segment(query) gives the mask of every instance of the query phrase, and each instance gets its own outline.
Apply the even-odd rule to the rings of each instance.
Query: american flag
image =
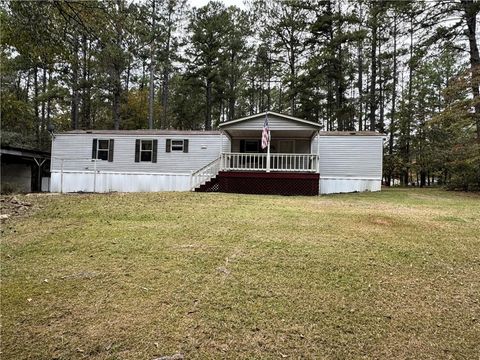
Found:
[[[262,141],[261,145],[262,149],[264,149],[268,147],[268,144],[270,140],[270,133],[268,121],[268,115],[266,115],[263,127],[262,136]]]

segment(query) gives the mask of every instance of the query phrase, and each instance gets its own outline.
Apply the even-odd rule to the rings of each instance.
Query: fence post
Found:
[[[60,192],[63,193],[63,175],[64,163],[64,159],[61,159],[61,187]]]
[[[97,162],[96,160],[98,159],[93,159],[94,163],[94,176],[93,191],[95,194],[96,190],[96,177],[97,171],[96,166]]]

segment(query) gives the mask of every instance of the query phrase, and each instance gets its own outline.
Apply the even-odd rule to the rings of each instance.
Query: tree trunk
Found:
[[[90,94],[91,89],[90,82],[90,69],[89,62],[90,58],[89,51],[89,46],[87,36],[84,34],[82,38],[83,56],[82,63],[82,126],[85,130],[91,127],[90,114],[91,103]]]
[[[204,126],[206,131],[211,130],[211,125],[212,119],[211,115],[212,111],[212,80],[207,77],[206,84],[206,113],[205,122]]]
[[[272,78],[271,70],[272,62],[271,58],[271,54],[269,52],[268,59],[268,68],[267,72],[268,76],[267,89],[267,111],[270,111],[271,107],[271,76]]]
[[[409,64],[408,102],[408,109],[407,124],[405,131],[406,141],[403,159],[407,165],[407,170],[406,175],[408,179],[410,156],[410,149],[411,127],[413,119],[413,15],[411,15],[410,22],[410,47],[409,51],[410,55]]]
[[[146,74],[146,62],[144,58],[142,61],[142,73],[140,86],[140,90],[144,90],[145,86],[146,78],[145,72]]]
[[[152,0],[152,11],[151,15],[152,21],[152,25],[151,29],[152,35],[150,50],[150,67],[149,90],[149,95],[148,102],[149,106],[148,127],[149,129],[153,129],[154,117],[154,94],[155,90],[154,86],[155,64],[155,43],[156,39],[155,32],[156,16],[155,12],[156,4],[156,0]]]
[[[359,41],[358,50],[358,56],[357,60],[358,64],[358,84],[357,82],[359,100],[359,104],[358,123],[359,131],[363,131],[363,39]],[[362,12],[360,12],[360,17],[362,16]]]
[[[40,145],[40,120],[38,104],[38,97],[39,93],[38,84],[38,68],[39,67],[35,66],[34,71],[34,97],[33,101],[35,117],[36,124],[35,129],[36,127],[36,146],[39,147]]]
[[[30,69],[27,73],[27,77],[25,89],[25,97],[24,99],[26,103],[29,103],[29,97],[31,82],[31,71]]]
[[[122,61],[121,57],[123,56],[122,52],[123,30],[123,25],[121,19],[122,14],[123,10],[123,4],[122,0],[117,0],[117,12],[118,18],[116,22],[116,27],[115,29],[116,33],[115,44],[119,53],[119,58],[112,59],[113,65],[112,73],[113,79],[113,95],[112,112],[114,129],[117,130],[120,128],[121,119],[120,110],[122,93],[122,89],[121,76],[123,71],[122,66]]]
[[[392,94],[391,115],[389,129],[389,134],[388,153],[391,161],[392,160],[395,128],[396,104],[396,98],[397,76],[397,16],[396,11],[394,15],[393,42],[393,79]],[[391,185],[392,179],[392,170],[389,171],[388,179],[389,185]]]
[[[479,79],[480,75],[480,57],[476,37],[476,26],[477,16],[480,10],[476,3],[472,0],[461,0],[465,12],[468,31],[467,32],[469,43],[470,64],[472,75],[472,93],[474,98],[478,99],[480,95],[480,83]],[[476,128],[477,142],[480,143],[480,103],[475,104],[475,114]]]
[[[291,115],[294,116],[296,111],[295,107],[296,101],[296,83],[295,79],[296,69],[296,57],[295,50],[293,46],[293,44],[295,40],[292,35],[290,44],[291,43],[292,45],[290,49],[290,75],[291,77],[290,81],[291,99]]]
[[[169,8],[168,21],[168,26],[166,43],[165,52],[165,62],[163,71],[162,92],[162,104],[163,116],[162,123],[164,128],[169,128],[168,110],[169,90],[169,85],[171,66],[171,62],[170,60],[171,56],[170,52],[171,44],[171,34],[173,23],[172,25],[171,17],[173,12],[173,8]]]
[[[425,170],[422,169],[420,172],[420,187],[425,187],[426,185],[426,175],[427,175]]]
[[[71,128],[74,130],[78,129],[79,101],[78,83],[79,73],[78,75],[79,69],[79,65],[78,52],[79,48],[78,39],[75,34],[73,50],[72,73],[72,88],[71,111]]]
[[[372,9],[372,28],[371,51],[371,59],[370,98],[370,131],[375,131],[376,127],[376,110],[377,106],[376,97],[376,86],[377,64],[376,56],[377,54],[377,10],[377,4],[374,3]]]
[[[235,70],[235,60],[236,56],[235,51],[232,50],[230,56],[230,66],[229,83],[228,106],[228,111],[227,120],[231,120],[235,118],[235,105],[236,101],[235,90],[236,85]],[[261,102],[263,102],[263,99],[261,99]],[[261,103],[260,106],[262,107]]]
[[[379,112],[379,118],[378,129],[380,133],[384,133],[385,131],[384,120],[384,112],[385,108],[384,99],[384,82],[382,70],[382,60],[380,55],[382,54],[381,43],[380,39],[379,41],[378,39],[378,51],[379,55],[377,60],[378,62],[378,72],[379,94],[379,103],[380,107]]]
[[[47,70],[46,66],[43,67],[42,82],[42,99],[41,112],[40,133],[40,146],[44,145],[43,144],[43,134],[45,130],[46,114],[46,100],[45,102],[47,91]]]
[[[46,118],[46,122],[47,130],[50,124],[51,126],[51,96],[48,96],[47,103]],[[52,71],[50,67],[48,70],[48,84],[52,83],[51,82],[51,77]]]
[[[335,49],[336,53],[335,64],[335,87],[336,97],[335,101],[336,109],[336,115],[338,130],[343,131],[347,129],[347,126],[343,107],[344,105],[344,95],[345,89],[344,82],[343,67],[343,63],[342,42],[338,41]],[[342,30],[341,21],[338,21],[337,29],[338,37],[341,38],[343,37]],[[341,5],[338,1],[338,6],[336,18],[341,19]],[[331,40],[333,40],[333,25],[331,28]]]

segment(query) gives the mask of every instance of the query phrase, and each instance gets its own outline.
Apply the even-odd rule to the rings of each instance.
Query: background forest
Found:
[[[433,182],[464,190],[480,190],[480,60],[477,42],[477,24],[480,2],[476,0],[441,1],[367,1],[327,0],[293,1],[249,0],[240,7],[229,7],[213,1],[200,8],[190,8],[186,0],[91,1],[6,1],[0,3],[1,119],[3,145],[50,149],[49,125],[53,125],[56,131],[75,129],[214,129],[222,121],[269,110],[292,115],[320,123],[324,130],[353,131],[371,130],[385,133],[384,177],[387,183],[429,185]]]

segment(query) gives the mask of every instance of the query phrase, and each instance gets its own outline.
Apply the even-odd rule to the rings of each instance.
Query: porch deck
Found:
[[[194,174],[194,184],[193,188],[197,191],[215,191],[231,193],[258,194],[297,195],[319,195],[319,157],[315,154],[282,154],[276,153],[268,155],[264,153],[222,153],[218,159]]]

